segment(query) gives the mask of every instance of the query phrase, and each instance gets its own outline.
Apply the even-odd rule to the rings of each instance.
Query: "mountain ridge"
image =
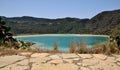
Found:
[[[88,29],[95,30],[97,31],[93,32],[93,34],[97,34],[99,33],[100,34],[105,34],[103,33],[108,34],[109,34],[113,31],[112,30],[120,26],[120,9],[118,10],[108,11],[104,11],[98,14],[92,18],[90,20],[88,26],[90,25],[93,26]],[[103,28],[104,28],[104,29],[103,30]],[[98,33],[97,33],[97,32],[98,32]]]
[[[99,13],[90,19],[86,18],[85,19],[75,18],[68,17],[64,18],[51,19],[45,18],[40,18],[28,16],[18,17],[3,17],[3,18],[7,23],[7,25],[12,27],[12,31],[15,35],[18,34],[46,34],[61,33],[78,34],[103,34],[107,35],[111,34],[112,30],[116,28],[119,28],[120,26],[120,9],[116,10],[110,11],[104,11],[100,13]]]

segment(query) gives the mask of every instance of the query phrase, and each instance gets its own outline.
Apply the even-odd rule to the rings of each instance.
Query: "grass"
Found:
[[[80,40],[80,42],[76,43],[74,41],[70,42],[69,52],[72,53],[89,53],[89,47],[88,49],[87,44],[85,40]]]
[[[53,48],[52,52],[53,51],[54,52],[58,52],[58,45],[57,41],[54,41]]]
[[[113,54],[120,54],[120,50],[115,41],[113,42],[112,42],[106,41],[108,42],[96,44],[93,48],[93,53],[98,53],[96,54],[100,53],[108,55]]]
[[[61,51],[54,49],[56,50],[52,49],[51,50],[45,49],[35,48],[21,49],[9,48],[5,48],[0,46],[0,56],[9,55],[17,55],[21,53],[21,52],[25,52],[38,53],[66,53],[65,51]]]
[[[99,43],[95,44],[92,48],[88,48],[87,45],[87,44],[85,40],[80,40],[80,42],[78,43],[76,43],[72,41],[70,44],[69,51],[70,53],[74,53],[87,54],[104,54],[108,55],[115,54],[120,54],[120,50],[119,47],[118,47],[116,42],[115,41],[113,42],[108,41],[103,43]]]
[[[76,46],[74,41],[72,41],[71,43],[70,41],[69,52],[71,53],[75,53],[76,51]]]
[[[0,48],[0,56],[9,55],[16,55],[20,52],[16,50],[17,49],[7,48]]]
[[[84,40],[82,38],[78,44],[78,47],[77,52],[80,53],[88,53],[89,51],[88,50],[89,48],[87,46],[87,42]]]
[[[59,51],[58,47],[58,43],[55,41],[53,45],[53,49],[50,50],[46,49],[35,48],[21,49],[8,48],[7,46],[7,48],[3,47],[0,46],[0,56],[9,55],[16,55],[22,52],[26,52],[39,53],[72,53],[87,54],[104,54],[108,55],[113,54],[120,54],[120,50],[117,45],[116,42],[110,42],[108,41],[104,43],[99,43],[95,45],[91,48],[89,48],[88,49],[87,44],[85,40],[79,40],[81,41],[77,43],[73,41],[70,42],[69,48],[69,52],[63,51]]]

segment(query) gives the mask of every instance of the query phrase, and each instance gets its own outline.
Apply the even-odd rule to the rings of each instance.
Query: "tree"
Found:
[[[119,50],[120,50],[120,26],[112,30],[112,33],[110,38],[114,41],[110,41],[112,42],[115,41],[117,45]]]
[[[26,49],[35,43],[21,41],[17,40],[13,38],[13,34],[11,32],[10,34],[11,27],[9,27],[5,25],[7,23],[1,19],[3,18],[1,16],[0,19],[0,47],[6,47],[18,49],[20,48],[24,49],[25,47]],[[23,48],[23,46],[24,46],[24,47]]]
[[[2,17],[0,17],[0,45],[5,45],[9,43],[9,44],[12,43],[12,41],[15,41],[15,39],[12,38],[13,35],[11,33],[8,32],[11,30],[11,28],[7,26],[5,26],[6,22],[2,20]],[[7,45],[8,46],[8,45]],[[9,46],[10,46],[10,45]]]
[[[0,17],[0,43],[2,43],[4,39],[5,35],[4,32],[4,28],[5,22],[1,20],[3,19]]]

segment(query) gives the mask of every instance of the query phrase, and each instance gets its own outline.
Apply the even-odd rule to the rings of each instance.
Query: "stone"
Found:
[[[29,62],[28,59],[25,59],[21,61],[16,63],[16,66],[27,66]]]
[[[57,55],[50,55],[49,57],[52,59],[62,59]]]
[[[107,62],[116,63],[115,57],[107,57],[107,61],[106,59]]]
[[[96,58],[98,58],[102,60],[106,60],[107,58],[107,56],[102,54],[94,54],[92,55]]]
[[[114,57],[119,58],[120,58],[120,55],[116,54],[113,54]]]
[[[117,58],[116,61],[120,62],[120,58]]]
[[[78,66],[77,66],[73,64],[61,64],[55,65],[47,63],[46,64],[42,64],[36,65],[34,64],[31,70],[78,70]]]
[[[79,62],[79,58],[76,58],[72,59],[62,59],[68,63],[75,63]]]
[[[89,59],[93,57],[92,54],[78,54],[81,58],[85,59]]]
[[[13,63],[17,62],[26,58],[25,56],[13,55],[9,56],[0,57],[0,68],[8,65]]]
[[[82,55],[80,54],[61,54],[63,53],[58,54],[42,53],[37,53],[33,55],[31,56],[33,57],[28,58],[25,56],[23,56],[17,55],[0,57],[0,65],[4,65],[1,67],[0,66],[0,70],[120,70],[120,59],[119,55],[113,56],[108,56],[100,54],[92,54],[94,57],[89,56],[89,54],[84,54],[86,55],[82,54],[83,55],[79,57],[79,55]],[[105,56],[107,57],[104,58],[104,56]],[[102,57],[100,57],[101,55]]]
[[[64,59],[68,59],[79,58],[79,56],[75,54],[59,54],[60,57]]]
[[[101,70],[105,70],[101,67],[96,68],[98,69]]]
[[[81,63],[77,63],[78,66],[81,66],[83,64]]]
[[[120,66],[120,58],[117,58],[115,61],[116,64]]]
[[[18,55],[24,56],[31,55],[33,53],[29,52],[23,52]]]
[[[10,65],[6,67],[0,69],[1,70],[28,70],[28,66],[16,66],[15,64],[11,64],[13,65]]]
[[[49,62],[48,63],[57,65],[58,64],[63,63],[63,61],[61,60],[52,60]]]
[[[72,58],[72,63],[76,63],[81,62],[80,58],[74,58],[73,60]]]
[[[46,63],[52,60],[51,58],[47,57],[43,58],[39,61],[42,63]]]
[[[57,65],[55,70],[74,70],[78,70],[79,67],[77,65],[70,63],[68,64],[61,64]],[[57,68],[58,68],[59,69],[57,69]]]
[[[37,57],[41,58],[51,55],[48,53],[35,53],[31,55],[31,58],[37,58]]]
[[[90,66],[91,70],[120,70],[120,66],[117,65],[117,64],[107,61],[102,60],[98,62],[100,63],[92,66]]]
[[[120,62],[115,63],[120,66]]]
[[[30,58],[30,62],[37,63],[37,64],[42,63],[46,63],[52,60],[50,57],[40,56],[39,56],[35,58]]]
[[[91,59],[87,59],[82,61],[82,66],[89,66],[98,64],[100,62],[97,60]]]
[[[81,67],[81,69],[79,70],[90,70],[90,69],[85,67]]]
[[[30,58],[30,62],[37,63],[42,63],[40,62],[44,59],[40,58]]]

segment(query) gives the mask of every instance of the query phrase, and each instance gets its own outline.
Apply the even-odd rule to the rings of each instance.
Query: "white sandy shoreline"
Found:
[[[99,35],[87,34],[38,34],[36,35],[23,35],[13,36],[14,38],[19,37],[28,37],[41,36],[93,36],[106,37],[110,37],[107,35]]]

